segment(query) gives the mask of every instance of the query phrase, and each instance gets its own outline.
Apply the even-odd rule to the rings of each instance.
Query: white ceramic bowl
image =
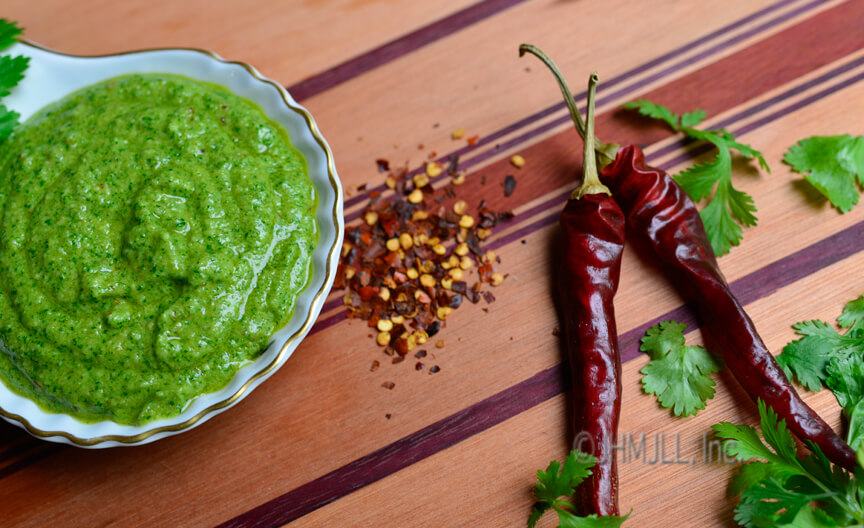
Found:
[[[13,393],[0,382],[0,416],[36,436],[47,440],[93,448],[144,444],[190,429],[234,405],[275,372],[288,358],[311,328],[333,283],[343,236],[342,190],[335,168],[332,154],[310,114],[293,99],[281,85],[264,77],[250,65],[239,62],[229,62],[210,52],[191,49],[159,49],[93,57],[72,56],[46,49],[29,42],[20,42],[1,54],[30,56],[30,64],[24,79],[2,103],[20,113],[22,121],[47,104],[81,88],[115,76],[133,73],[171,73],[217,84],[259,105],[270,119],[287,129],[293,145],[306,157],[310,177],[318,193],[317,221],[319,228],[319,242],[313,254],[313,274],[307,287],[297,298],[295,312],[288,324],[274,335],[272,343],[259,359],[241,369],[223,390],[197,397],[181,415],[140,426],[121,425],[110,421],[87,424],[66,415],[45,412],[30,400]]]

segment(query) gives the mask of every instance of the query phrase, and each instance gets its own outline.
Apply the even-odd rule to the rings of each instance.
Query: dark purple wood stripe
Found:
[[[527,0],[484,0],[445,17],[374,49],[346,61],[336,66],[290,86],[287,89],[296,100],[301,101],[314,96],[415,51],[431,43],[451,35],[526,1]]]
[[[830,0],[816,0],[798,7],[748,31],[719,43],[695,56],[669,66],[647,78],[608,93],[633,77],[676,58],[694,47],[701,46],[733,30],[743,23],[757,20],[791,4],[797,0],[783,0],[767,7],[649,61],[603,83],[598,89],[598,105],[613,99],[640,92],[646,85],[714,54],[720,53],[732,46],[828,2]],[[481,138],[474,146],[466,146],[440,157],[436,161],[444,163],[453,155],[462,156],[482,148],[497,141],[501,138],[538,121],[566,109],[566,104],[562,101]],[[543,132],[569,122],[569,116],[564,116],[554,122],[506,143],[498,145],[482,155],[460,164],[460,169],[464,170],[486,160],[502,150],[511,148]],[[353,197],[345,201],[345,209],[350,208],[368,198],[368,192],[386,190],[382,184]],[[581,103],[587,96],[587,92],[581,92],[573,97]],[[360,213],[348,214],[347,220],[355,219]],[[411,170],[410,175],[416,174],[422,171],[422,167]],[[433,179],[433,183],[446,177],[443,175]],[[584,112],[584,108],[580,105],[580,110]]]
[[[222,524],[220,528],[276,527],[285,524],[441,451],[548,400],[567,390],[566,364],[560,364],[541,372],[524,381],[367,455]],[[864,236],[864,221],[751,273],[732,283],[731,288],[744,306],[765,297],[780,289],[864,250],[859,242]],[[696,318],[689,306],[682,306],[620,335],[619,342],[623,362],[639,356],[639,343],[647,328],[661,321],[672,319],[689,324],[692,330],[699,327]]]

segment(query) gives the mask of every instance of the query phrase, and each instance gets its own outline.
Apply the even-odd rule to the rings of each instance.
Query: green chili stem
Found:
[[[533,45],[529,44],[521,44],[519,48],[520,57],[529,52],[543,62],[555,77],[563,96],[573,122],[578,132],[583,139],[587,141],[586,126],[583,120],[574,100],[573,95],[565,78],[554,62],[545,52]],[[595,142],[595,146],[593,148],[599,156],[600,168],[604,167],[614,161],[619,145],[612,143],[606,144],[594,138],[592,133],[591,135]]]
[[[572,93],[566,80],[552,59],[541,50],[535,46],[530,44],[522,44],[519,48],[521,58],[526,52],[535,56],[544,63],[553,74],[557,81],[574,124],[579,134],[584,140],[586,136],[586,127],[584,122],[574,100]]]
[[[599,75],[594,71],[589,78],[588,90],[587,119],[586,133],[584,142],[583,161],[583,184],[571,194],[571,199],[578,199],[587,194],[594,194],[605,193],[611,196],[611,191],[604,185],[600,182],[599,177],[595,152],[594,124],[595,118],[595,107],[596,87],[599,80]]]

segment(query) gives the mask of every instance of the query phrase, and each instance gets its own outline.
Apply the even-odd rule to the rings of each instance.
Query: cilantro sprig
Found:
[[[737,425],[725,422],[712,426],[718,437],[726,439],[726,452],[740,461],[747,462],[733,479],[732,491],[741,497],[735,512],[735,520],[743,527],[813,528],[828,527],[855,527],[864,524],[864,469],[859,467],[854,475],[832,464],[815,444],[807,442],[811,453],[802,458],[798,456],[795,441],[784,420],[779,420],[777,414],[759,399],[760,430],[747,425]]]
[[[559,519],[559,528],[619,528],[630,515],[620,516],[598,516],[594,514],[586,516],[578,516],[573,505],[567,498],[573,495],[576,487],[586,478],[591,475],[591,468],[598,462],[595,457],[574,450],[570,452],[563,465],[556,460],[551,461],[546,470],[537,470],[538,482],[534,487],[534,494],[536,501],[529,516],[528,523],[529,528],[534,528],[539,519],[548,511],[555,511]]]
[[[624,104],[622,108],[637,110],[640,114],[664,121],[673,130],[695,140],[710,143],[717,149],[717,156],[710,161],[692,166],[674,177],[676,181],[695,202],[709,199],[701,214],[707,235],[716,254],[723,255],[739,244],[743,235],[743,228],[757,225],[757,209],[751,196],[733,186],[731,177],[732,165],[731,149],[736,151],[748,160],[756,159],[760,167],[770,173],[770,169],[762,153],[745,144],[739,143],[734,134],[724,129],[714,130],[702,130],[693,128],[704,120],[707,114],[699,109],[679,115],[664,106],[642,99]]]
[[[676,321],[665,321],[648,329],[641,341],[640,350],[649,354],[651,358],[650,363],[641,369],[644,393],[657,395],[660,406],[671,409],[673,414],[677,416],[695,415],[700,410],[705,408],[707,400],[713,398],[715,391],[715,383],[711,375],[722,369],[720,362],[707,350],[698,346],[686,346],[684,335],[687,325]]]
[[[29,63],[29,58],[21,56],[0,56],[0,99],[10,94],[12,89],[22,80]],[[19,123],[20,114],[9,109],[4,105],[0,104],[0,141],[5,140]],[[22,30],[15,22],[0,18],[0,50],[5,49],[15,43]]]
[[[864,136],[854,137],[847,134],[834,136],[815,136],[803,139],[789,149],[782,160],[791,166],[793,170],[804,175],[804,179],[824,196],[843,214],[849,211],[859,202],[859,187],[864,186]]]

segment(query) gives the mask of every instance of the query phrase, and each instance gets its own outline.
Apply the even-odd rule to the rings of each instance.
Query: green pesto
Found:
[[[20,126],[0,148],[0,377],[10,389],[34,400],[47,411],[69,413],[85,423],[107,419],[123,424],[139,424],[181,413],[195,396],[224,388],[239,368],[262,354],[272,334],[286,323],[311,273],[311,255],[319,237],[314,217],[316,197],[303,157],[291,145],[286,133],[255,105],[216,86],[172,75],[147,74],[118,77],[84,89],[46,108]]]

